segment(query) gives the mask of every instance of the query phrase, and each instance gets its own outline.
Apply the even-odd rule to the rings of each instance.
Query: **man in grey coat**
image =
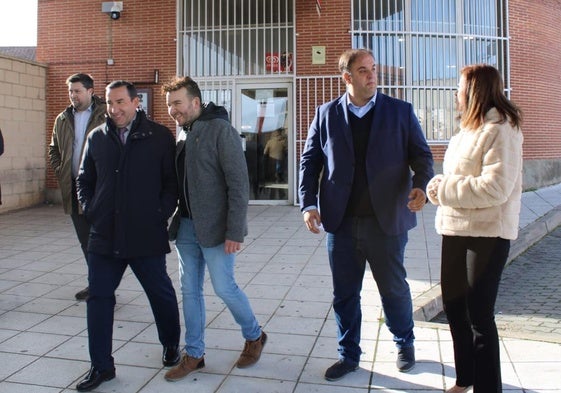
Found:
[[[245,340],[245,346],[235,366],[242,368],[250,366],[258,361],[267,338],[260,326],[244,293],[237,285],[234,276],[235,253],[240,250],[247,231],[246,217],[249,195],[248,173],[239,133],[231,126],[226,109],[211,103],[203,104],[198,84],[188,77],[174,79],[163,87],[169,114],[182,129],[179,133],[176,152],[176,164],[180,193],[179,206],[172,220],[170,238],[175,239],[179,260],[180,281],[185,322],[185,352],[180,363],[165,374],[165,380],[177,381],[204,367],[204,328],[206,320],[203,290],[205,267],[208,268],[214,290],[226,305],[241,328],[241,333]]]

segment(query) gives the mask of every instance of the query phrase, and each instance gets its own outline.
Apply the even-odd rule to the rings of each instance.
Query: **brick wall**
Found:
[[[27,207],[44,202],[46,153],[44,144],[46,107],[45,100],[45,83],[46,67],[42,64],[6,56],[0,54],[0,128],[3,134],[5,151],[0,158],[0,183],[2,187],[2,204],[0,208],[1,212]]]
[[[319,16],[312,0],[307,1],[296,1],[295,7],[297,36],[296,41],[297,62],[296,69],[298,76],[334,75],[339,74],[337,66],[340,54],[345,50],[351,48],[351,36],[349,32],[351,19],[351,8],[349,0],[336,0],[322,1],[322,12]],[[325,46],[326,52],[326,61],[324,65],[312,64],[312,46]]]
[[[117,79],[123,79],[134,83],[139,88],[147,88],[152,90],[153,119],[175,130],[174,122],[170,121],[164,99],[160,93],[161,83],[170,79],[176,73],[176,1],[159,0],[147,1],[123,1],[123,9],[120,19],[112,20],[107,13],[102,12],[102,1],[48,0],[39,0],[37,60],[48,64],[47,87],[47,128],[43,142],[46,147],[50,142],[54,119],[69,103],[65,81],[68,76],[77,72],[90,73],[94,79],[96,95],[104,96],[105,84]],[[58,191],[54,191],[58,186],[53,171],[49,167],[47,174],[48,199],[58,201],[60,197]],[[160,84],[154,84],[154,69],[159,69]],[[113,59],[114,65],[107,65],[107,59]]]
[[[523,123],[525,169],[524,184],[526,188],[561,182],[561,23],[561,3],[557,0],[509,0],[509,24],[511,40],[510,48],[511,60],[511,78],[512,90],[511,99],[519,105],[524,112],[524,125]]]
[[[68,75],[77,72],[89,72],[96,81],[96,93],[102,95],[105,84],[115,79],[126,79],[136,83],[139,88],[151,88],[153,92],[154,119],[165,124],[173,130],[174,126],[167,116],[164,99],[159,94],[160,85],[152,84],[154,69],[160,69],[160,81],[165,81],[176,73],[176,1],[158,0],[147,2],[123,1],[124,9],[119,20],[113,21],[100,10],[102,1],[50,0],[38,0],[39,14],[37,60],[49,64],[47,95],[47,125],[45,131],[45,147],[50,140],[51,127],[55,117],[68,103],[65,80]],[[558,22],[561,16],[561,5],[558,0],[510,0],[511,72],[512,97],[525,111],[524,133],[525,137],[525,189],[561,182],[561,113],[558,95],[561,87],[561,26]],[[313,0],[295,2],[296,28],[295,69],[298,77],[338,74],[337,59],[341,52],[351,46],[350,26],[351,10],[350,0],[331,0],[322,2],[322,14],[318,15]],[[312,46],[326,46],[326,61],[324,65],[312,65]],[[54,191],[57,186],[52,171],[47,170],[47,188]],[[437,161],[442,159],[446,145],[436,145],[432,148]],[[299,127],[296,140],[302,140],[308,127]],[[114,66],[106,65],[109,58],[114,60]],[[308,99],[297,94],[297,100]]]
[[[295,12],[296,16],[295,25],[297,34],[296,39],[296,70],[298,77],[310,77],[339,75],[338,60],[341,53],[345,50],[351,48],[351,37],[349,33],[351,17],[351,8],[348,0],[337,0],[323,1],[321,15],[317,12],[315,2],[310,1],[297,1],[295,5]],[[308,83],[305,81],[296,84],[296,100],[295,104],[296,112],[296,149],[298,161],[305,142],[309,125],[314,116],[315,107],[319,105],[344,92],[344,84],[336,85],[335,81],[328,81],[328,86],[324,86],[322,81]],[[312,57],[312,50],[314,46],[325,46],[325,64],[313,64]]]

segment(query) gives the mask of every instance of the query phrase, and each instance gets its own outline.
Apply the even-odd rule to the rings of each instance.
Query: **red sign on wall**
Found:
[[[266,70],[272,72],[292,72],[293,68],[292,53],[267,52],[266,55]]]

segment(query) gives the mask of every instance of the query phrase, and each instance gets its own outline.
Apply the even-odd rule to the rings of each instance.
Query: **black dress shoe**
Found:
[[[76,387],[77,391],[83,392],[92,390],[98,387],[102,383],[110,380],[116,377],[115,368],[108,370],[104,371],[100,371],[92,367],[89,372],[86,376]]]
[[[89,295],[89,287],[86,287],[86,288],[76,293],[75,296],[76,300],[81,301],[87,300],[87,299]]]
[[[398,349],[398,357],[396,362],[396,366],[400,372],[407,372],[411,370],[415,365],[415,352],[414,347],[409,347],[405,348]]]
[[[331,381],[336,381],[340,379],[350,372],[353,372],[358,369],[358,365],[352,364],[344,361],[344,360],[340,360],[334,364],[327,369],[324,376],[326,380]]]
[[[162,362],[165,368],[166,367],[170,367],[174,366],[179,363],[181,359],[180,350],[179,352],[178,346],[166,346],[163,350]]]

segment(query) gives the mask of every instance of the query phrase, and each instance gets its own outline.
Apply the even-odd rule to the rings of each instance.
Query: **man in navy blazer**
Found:
[[[299,200],[306,226],[312,233],[319,233],[321,226],[327,233],[327,245],[334,290],[333,306],[338,329],[339,361],[327,369],[325,377],[329,381],[337,380],[357,369],[362,351],[360,347],[361,317],[360,293],[367,260],[379,289],[386,322],[398,349],[397,367],[401,372],[409,371],[415,365],[412,302],[404,262],[404,252],[408,237],[408,230],[416,226],[416,212],[421,210],[426,202],[425,188],[433,173],[432,155],[411,104],[377,92],[377,74],[373,53],[364,49],[344,51],[339,60],[339,68],[348,91],[342,96],[319,107],[312,122],[300,164]]]

